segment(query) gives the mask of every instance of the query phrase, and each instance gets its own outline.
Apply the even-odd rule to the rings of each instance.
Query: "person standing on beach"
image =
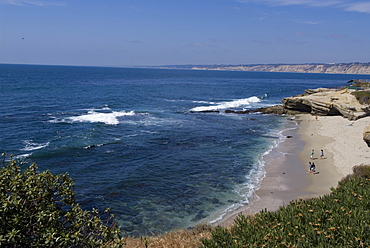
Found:
[[[320,158],[321,160],[324,156],[324,153],[322,149],[320,151]]]
[[[310,154],[310,159],[313,159],[314,154],[314,150],[313,148]]]
[[[311,174],[311,169],[312,165],[310,161],[308,165],[309,167],[309,171]]]

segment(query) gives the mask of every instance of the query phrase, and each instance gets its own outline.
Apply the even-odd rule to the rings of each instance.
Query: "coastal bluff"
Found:
[[[262,64],[240,65],[214,65],[194,66],[190,69],[197,70],[208,70],[231,71],[244,71],[267,72],[279,72],[302,73],[314,73],[337,74],[370,74],[370,63],[315,63],[311,64]]]
[[[282,101],[282,105],[286,110],[296,111],[304,113],[309,113],[313,115],[322,116],[329,116],[340,115],[351,120],[356,120],[368,116],[370,113],[370,105],[366,104],[361,104],[357,98],[351,92],[348,88],[344,88],[339,90],[333,89],[321,88],[316,89],[310,89],[306,90],[303,94],[291,97],[284,98]]]

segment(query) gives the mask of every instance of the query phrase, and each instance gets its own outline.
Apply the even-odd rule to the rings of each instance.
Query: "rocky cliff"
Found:
[[[361,104],[359,102],[354,95],[351,94],[347,88],[340,90],[328,89],[322,88],[312,90],[306,90],[304,94],[292,97],[285,98],[282,100],[283,106],[285,109],[298,111],[315,115],[340,115],[350,120],[354,120],[370,115],[370,106]]]
[[[235,65],[209,66],[195,66],[191,69],[204,70],[217,70],[240,71],[248,71],[271,72],[283,72],[306,73],[318,73],[341,74],[370,74],[370,63],[338,63],[334,64],[279,64],[245,65],[241,65],[233,66]]]

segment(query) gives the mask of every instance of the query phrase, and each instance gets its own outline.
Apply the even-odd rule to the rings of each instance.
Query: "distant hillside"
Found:
[[[163,66],[169,68],[187,69],[202,70],[215,70],[238,71],[248,71],[271,72],[283,72],[306,73],[317,73],[340,74],[370,74],[370,63],[347,63],[325,64],[318,64],[264,64],[242,65],[198,65],[190,66],[192,65],[180,66]]]
[[[269,64],[253,65],[221,66],[213,67],[215,66],[206,67],[198,67],[196,66],[191,69],[204,70],[217,70],[240,71],[249,71],[272,72],[284,72],[307,73],[318,73],[341,74],[370,74],[370,63],[342,63],[340,64]]]

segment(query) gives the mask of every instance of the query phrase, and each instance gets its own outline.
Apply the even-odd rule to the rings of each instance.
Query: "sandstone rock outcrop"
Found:
[[[273,106],[264,108],[260,108],[255,110],[257,112],[261,112],[266,114],[270,114],[287,115],[293,115],[300,114],[301,112],[296,110],[284,108],[284,106],[280,105],[277,105]]]
[[[282,99],[283,107],[287,109],[308,113],[315,115],[341,115],[346,118],[350,120],[356,120],[363,117],[370,115],[370,106],[360,104],[354,95],[350,94],[346,88],[341,90],[327,89],[320,88],[313,90],[306,90],[304,94],[292,97]]]
[[[369,125],[365,127],[363,134],[363,139],[367,144],[370,148],[370,125]]]

